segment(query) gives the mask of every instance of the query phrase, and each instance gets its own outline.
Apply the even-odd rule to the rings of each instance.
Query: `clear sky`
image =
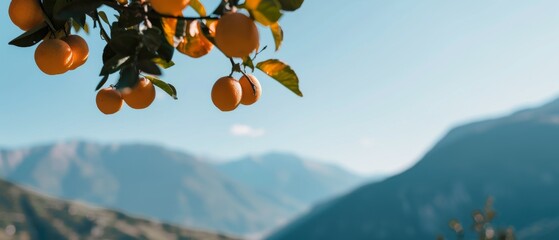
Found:
[[[9,1],[1,1],[0,63],[1,78],[0,97],[0,146],[11,147],[69,139],[85,139],[103,142],[142,142],[155,143],[207,156],[224,159],[276,150],[293,152],[308,157],[336,163],[362,173],[393,172],[402,170],[414,163],[452,126],[473,120],[506,114],[521,107],[538,105],[559,96],[559,0],[471,0],[467,1],[397,0],[306,1],[300,11],[286,15],[281,21],[286,37],[283,47],[277,54],[269,50],[260,58],[275,57],[290,63],[299,75],[305,98],[299,98],[271,79],[256,73],[263,86],[263,97],[257,104],[228,113],[221,113],[211,104],[210,91],[215,80],[229,73],[230,67],[228,60],[215,50],[206,58],[196,60],[180,54],[175,55],[176,67],[168,70],[162,78],[174,84],[179,91],[179,101],[174,101],[159,91],[156,102],[148,110],[136,111],[126,108],[114,116],[104,116],[96,109],[94,88],[98,81],[103,43],[96,31],[86,38],[90,43],[91,57],[84,67],[61,76],[45,76],[37,68],[33,59],[34,48],[17,48],[6,43],[21,33],[9,20],[7,12]],[[264,44],[273,45],[267,30],[261,30]],[[207,7],[215,6],[218,0],[206,0]]]

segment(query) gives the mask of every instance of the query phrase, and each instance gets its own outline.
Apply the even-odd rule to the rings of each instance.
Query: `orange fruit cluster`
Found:
[[[89,53],[89,49],[86,41],[81,37],[77,35],[71,35],[58,39],[46,39],[39,44],[34,54],[35,61],[40,70],[49,75],[53,75],[62,74],[70,70],[73,70],[84,64],[87,61]]]
[[[140,78],[140,79],[136,86],[120,91],[113,87],[110,87],[102,89],[97,93],[96,100],[96,105],[101,112],[108,115],[116,113],[121,109],[123,102],[133,109],[144,109],[150,106],[153,102],[155,100],[156,94],[155,88],[152,82],[145,78]]]
[[[59,39],[51,38],[42,41],[37,47],[34,56],[36,63],[40,70],[47,74],[52,75],[65,73],[69,70],[73,70],[82,65],[87,61],[89,54],[89,49],[85,40],[81,37],[77,35],[70,35]],[[38,0],[12,0],[9,7],[9,15],[12,22],[22,30],[27,31],[41,25],[44,21],[44,14]],[[51,37],[57,35],[51,32]]]
[[[250,105],[258,101],[262,92],[261,86],[258,80],[252,75],[242,76],[238,81],[228,76],[218,79],[214,85],[211,92],[211,99],[215,106],[222,111],[233,111],[241,104],[246,105]]]
[[[53,75],[62,74],[70,70],[73,70],[84,64],[87,61],[89,53],[89,49],[85,40],[81,37],[77,35],[70,35],[59,39],[47,39],[42,41],[37,48],[34,55],[35,61],[40,70],[49,75]]]

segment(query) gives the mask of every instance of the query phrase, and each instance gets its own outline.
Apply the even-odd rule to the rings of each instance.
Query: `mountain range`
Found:
[[[66,239],[70,240],[85,239],[117,239],[121,240],[144,239],[161,239],[176,240],[181,239],[204,240],[233,240],[234,238],[221,235],[185,229],[167,224],[135,218],[119,212],[90,207],[80,203],[63,201],[41,195],[32,191],[24,189],[6,181],[0,180],[0,235],[0,239]]]
[[[435,239],[439,234],[453,240],[455,238],[447,225],[451,219],[457,219],[465,223],[466,230],[470,230],[471,212],[475,209],[479,209],[488,197],[492,197],[497,215],[495,227],[514,226],[517,239],[529,240],[544,239],[559,239],[559,143],[559,100],[540,107],[521,111],[505,117],[477,122],[458,127],[452,130],[433,147],[415,166],[404,172],[380,182],[365,185],[346,195],[324,203],[316,207],[305,215],[268,237],[271,240],[303,239],[310,240],[348,239],[357,240],[364,239],[393,240],[416,239]]]
[[[315,168],[307,168],[311,162],[289,155],[273,154],[261,156],[261,159],[268,159],[271,155],[279,173],[273,173],[275,169],[268,169],[268,177],[260,175],[264,169],[260,166],[249,169],[234,169],[243,160],[217,165],[211,164],[200,157],[154,145],[136,144],[118,144],[106,145],[83,141],[69,141],[26,148],[0,150],[0,177],[50,195],[65,199],[76,200],[133,214],[193,228],[215,231],[238,235],[258,235],[284,224],[309,207],[316,201],[327,199],[358,185],[361,178],[329,165],[313,162]],[[293,192],[291,188],[279,189],[276,176],[283,175],[282,181],[289,183],[316,178],[320,180],[307,183],[304,187],[320,189],[309,194],[303,191]],[[266,187],[254,185],[239,176],[260,180],[271,184]],[[299,179],[300,171],[313,177]],[[321,172],[321,169],[329,169],[335,172]],[[282,157],[290,158],[283,163]]]
[[[351,189],[364,181],[364,178],[349,172],[337,166],[319,163],[316,161],[310,161],[293,154],[274,152],[261,155],[249,156],[221,164],[217,167],[220,172],[245,185],[262,192],[269,192],[278,196],[286,197],[301,206],[309,206],[318,202],[343,193]]]

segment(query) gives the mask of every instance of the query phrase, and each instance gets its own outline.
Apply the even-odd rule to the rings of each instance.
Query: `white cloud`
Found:
[[[230,128],[230,133],[235,136],[246,137],[250,137],[254,138],[261,137],[265,134],[265,130],[261,129],[254,128],[250,126],[241,124],[235,124]]]

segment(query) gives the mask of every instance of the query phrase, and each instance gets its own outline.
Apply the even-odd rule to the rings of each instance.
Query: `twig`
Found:
[[[102,23],[100,20],[99,14],[98,10],[95,10],[95,17],[94,21],[97,21],[99,25],[101,34],[102,36],[108,44],[110,41],[110,37],[107,32],[106,32]]]

